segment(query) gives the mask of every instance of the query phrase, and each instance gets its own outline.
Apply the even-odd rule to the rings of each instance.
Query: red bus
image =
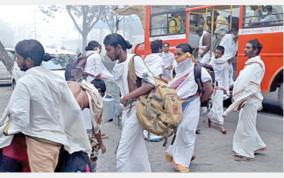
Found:
[[[215,47],[223,36],[214,34],[217,25],[222,26],[228,32],[233,26],[238,27],[239,31],[238,39],[237,43],[238,47],[238,51],[235,64],[236,76],[244,66],[246,59],[243,52],[246,42],[252,39],[258,39],[263,45],[261,55],[266,67],[266,72],[261,87],[263,92],[271,92],[279,88],[278,93],[278,98],[281,106],[283,109],[283,11],[282,6],[272,5],[273,10],[271,15],[275,17],[267,21],[261,21],[265,18],[264,11],[264,6],[258,6],[246,5],[242,6],[224,5],[210,5],[206,6],[202,6],[146,6],[146,12],[144,42],[136,46],[134,50],[137,53],[143,56],[150,54],[150,42],[155,39],[161,39],[169,43],[171,51],[175,53],[175,46],[180,43],[189,43],[194,49],[198,48],[199,37],[195,32],[196,29],[202,25],[210,30],[212,38],[211,48]],[[180,21],[178,30],[174,33],[170,30],[170,20],[179,16]],[[222,24],[218,23],[218,18],[214,17],[216,11],[220,16],[228,22]],[[202,22],[202,18],[206,23]]]

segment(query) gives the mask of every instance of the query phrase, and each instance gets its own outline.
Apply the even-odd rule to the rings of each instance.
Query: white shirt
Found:
[[[171,52],[166,52],[168,53],[163,52],[162,54],[161,52],[161,56],[163,60],[164,66],[166,68],[167,68],[174,65],[175,63],[175,55]]]
[[[183,61],[179,63],[178,63],[176,68],[177,74],[176,76],[168,85],[173,88],[176,88],[177,94],[181,99],[187,99],[187,98],[197,93],[198,87],[197,83],[195,82],[194,73],[194,63],[193,65],[191,59],[187,59]],[[203,83],[208,81],[212,81],[210,74],[202,67],[201,70],[201,80]],[[182,77],[186,76],[179,85],[176,86],[178,87],[174,87]]]
[[[237,49],[237,45],[235,41],[234,42],[234,38],[233,34],[226,34],[222,39],[219,45],[224,47],[225,51],[224,50],[224,55],[223,55],[227,60],[234,57],[236,55]]]
[[[203,39],[206,33],[207,34],[208,33],[209,35],[209,32],[205,30],[204,29],[202,36],[200,37],[199,44],[199,49],[197,50],[199,50],[198,54],[203,54],[205,50],[206,46],[203,45]]]
[[[116,63],[113,69],[114,75],[115,73],[114,78],[115,82],[118,86],[120,89],[121,95],[122,97],[128,94],[129,92],[128,79],[127,81],[128,71],[128,65],[133,55],[134,54],[127,54],[127,58],[124,62],[120,63]],[[146,81],[154,85],[155,85],[155,81],[153,75],[150,73],[145,65],[145,64],[141,57],[137,56],[135,56],[134,61],[134,66],[136,74],[138,77],[142,78],[142,80]]]
[[[101,77],[108,79],[113,79],[113,75],[109,72],[103,63],[98,51],[87,51],[86,54],[86,56],[90,56],[87,59],[87,61],[85,67],[85,72],[89,73],[95,76],[101,75]],[[89,82],[95,78],[91,76],[88,76],[87,79],[88,83]]]
[[[83,126],[83,123],[81,115],[81,110],[78,104],[64,79],[48,70],[40,66],[34,67],[26,71],[24,76],[19,79],[6,108],[0,121],[0,147],[10,144],[14,134],[21,132],[25,135],[44,139],[58,143],[63,144],[66,150],[70,153],[81,150],[88,152],[90,151],[90,146],[87,134]],[[10,120],[8,126],[8,132],[9,136],[3,136],[3,129],[7,124],[1,125],[6,122],[7,115],[10,115]]]
[[[164,68],[165,68],[163,60],[160,56],[160,53],[155,53],[147,55],[145,59],[144,60],[145,63],[149,68],[156,78],[157,77],[158,77],[163,74]]]
[[[218,87],[220,87],[226,90],[227,92],[229,89],[229,65],[227,61],[227,59],[222,56],[221,58],[216,59],[215,56],[212,56],[211,58],[210,65],[213,67],[215,75],[215,79],[218,83]]]

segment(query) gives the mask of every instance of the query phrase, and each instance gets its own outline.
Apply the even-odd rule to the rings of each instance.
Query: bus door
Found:
[[[199,28],[203,28],[203,30],[206,30],[211,33],[211,51],[214,51],[219,44],[225,34],[228,33],[233,26],[238,28],[238,18],[239,14],[238,7],[230,5],[226,5],[222,6],[201,6],[187,9],[189,22],[188,35],[189,44],[195,49],[194,54],[196,58],[198,52],[197,47],[198,49],[199,41],[200,37],[194,32]]]

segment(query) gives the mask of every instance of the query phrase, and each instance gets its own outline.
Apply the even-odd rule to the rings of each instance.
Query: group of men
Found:
[[[35,40],[23,40],[16,45],[17,64],[26,74],[18,81],[0,121],[0,147],[3,151],[1,163],[11,166],[6,164],[16,159],[22,169],[5,169],[4,171],[11,171],[54,172],[60,162],[60,155],[64,151],[67,159],[82,158],[91,158],[92,150],[89,135],[94,132],[99,148],[105,153],[106,147],[101,140],[100,125],[101,121],[99,111],[93,108],[100,108],[96,102],[96,91],[90,83],[94,84],[99,80],[109,79],[114,81],[120,90],[122,111],[122,129],[118,147],[116,153],[116,166],[118,172],[151,172],[151,167],[143,134],[143,129],[137,119],[135,103],[137,98],[148,93],[156,87],[155,77],[167,82],[169,87],[175,89],[179,98],[183,102],[182,106],[183,112],[182,121],[177,128],[175,141],[166,149],[165,159],[173,164],[175,169],[180,172],[190,172],[191,161],[195,158],[194,151],[197,127],[199,122],[201,101],[194,73],[195,60],[192,54],[193,50],[189,44],[180,44],[176,46],[176,54],[169,52],[170,45],[159,40],[151,41],[152,53],[143,59],[137,55],[127,53],[127,49],[131,49],[132,45],[119,34],[115,33],[106,36],[103,42],[108,58],[116,62],[112,73],[105,68],[100,57],[101,45],[95,41],[91,41],[85,49],[87,58],[84,70],[84,74],[87,80],[80,83],[67,83],[64,79],[41,67],[41,61],[50,59],[39,42]],[[234,85],[233,96],[234,101],[227,111],[223,114],[223,101],[224,95],[228,94],[229,82],[229,62],[235,55],[236,50],[229,47],[229,43],[224,36],[224,42],[217,47],[212,56],[208,61],[213,67],[218,85],[212,90],[212,78],[206,69],[202,67],[201,72],[201,82],[205,88],[211,88],[207,95],[212,95],[213,106],[209,114],[209,121],[215,121],[221,125],[221,132],[225,134],[227,130],[224,127],[224,116],[228,116],[231,111],[241,110],[238,126],[234,136],[233,149],[236,160],[247,160],[253,158],[255,151],[264,151],[266,147],[257,132],[255,125],[257,110],[261,108],[262,95],[260,89],[260,84],[264,74],[265,67],[259,55],[263,46],[256,40],[252,40],[247,43],[245,49],[245,54],[249,58],[245,67],[241,72]],[[138,81],[134,85],[129,81],[129,61],[134,61],[134,70]],[[83,169],[76,169],[76,163],[69,164],[63,161],[65,168],[60,170],[79,171],[88,171],[89,162]],[[69,166],[75,167],[73,170],[68,169]],[[199,54],[204,57],[206,53]],[[223,75],[224,70],[228,75]],[[230,40],[235,39],[230,36]],[[86,109],[87,113],[82,112]]]

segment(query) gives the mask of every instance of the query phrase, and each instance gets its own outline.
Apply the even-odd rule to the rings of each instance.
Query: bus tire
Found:
[[[281,83],[278,91],[278,100],[280,104],[281,109],[283,110],[283,83]]]

